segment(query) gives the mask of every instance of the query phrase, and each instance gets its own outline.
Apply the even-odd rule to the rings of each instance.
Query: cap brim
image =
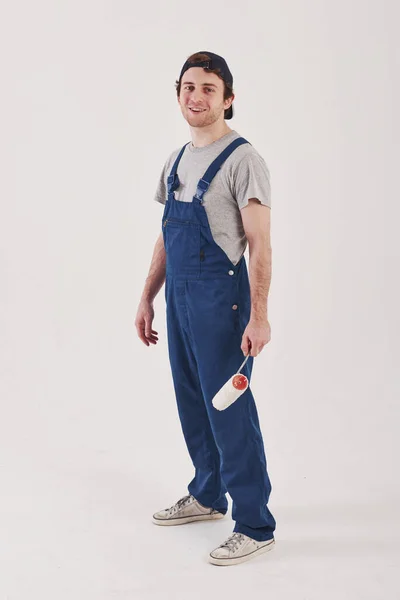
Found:
[[[233,115],[233,105],[231,105],[230,108],[225,111],[225,115],[224,118],[225,120],[232,119]]]

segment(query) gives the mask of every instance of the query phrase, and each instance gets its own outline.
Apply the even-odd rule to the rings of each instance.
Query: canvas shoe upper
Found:
[[[226,541],[211,552],[209,556],[209,562],[216,565],[232,565],[244,562],[272,549],[275,544],[274,538],[269,540],[260,542],[249,537],[241,533],[235,532],[229,536]]]
[[[201,504],[190,494],[180,499],[172,507],[159,511],[153,515],[153,523],[160,525],[178,525],[198,521],[211,520],[215,520],[223,518],[224,514],[212,508],[205,507]]]

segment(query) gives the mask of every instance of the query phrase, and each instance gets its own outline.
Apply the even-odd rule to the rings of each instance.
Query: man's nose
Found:
[[[194,103],[201,103],[202,101],[203,94],[202,91],[198,90],[194,90],[192,93],[192,97],[191,98]]]

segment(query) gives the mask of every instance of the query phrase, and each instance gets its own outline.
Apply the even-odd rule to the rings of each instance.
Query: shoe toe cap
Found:
[[[169,512],[166,510],[162,510],[160,511],[155,513],[153,516],[154,519],[163,520],[168,519],[169,517]]]
[[[230,557],[230,552],[228,548],[215,548],[210,554],[211,557],[214,558],[221,559],[225,559]]]

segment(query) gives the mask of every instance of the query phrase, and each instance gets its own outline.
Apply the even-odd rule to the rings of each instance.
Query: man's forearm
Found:
[[[147,277],[141,299],[152,303],[165,281],[166,273],[166,255],[162,233],[160,233],[155,245],[148,276]]]
[[[268,318],[268,295],[270,286],[272,269],[271,265],[272,259],[272,250],[268,243],[261,241],[249,248],[249,272],[251,299],[251,319],[262,320]]]

